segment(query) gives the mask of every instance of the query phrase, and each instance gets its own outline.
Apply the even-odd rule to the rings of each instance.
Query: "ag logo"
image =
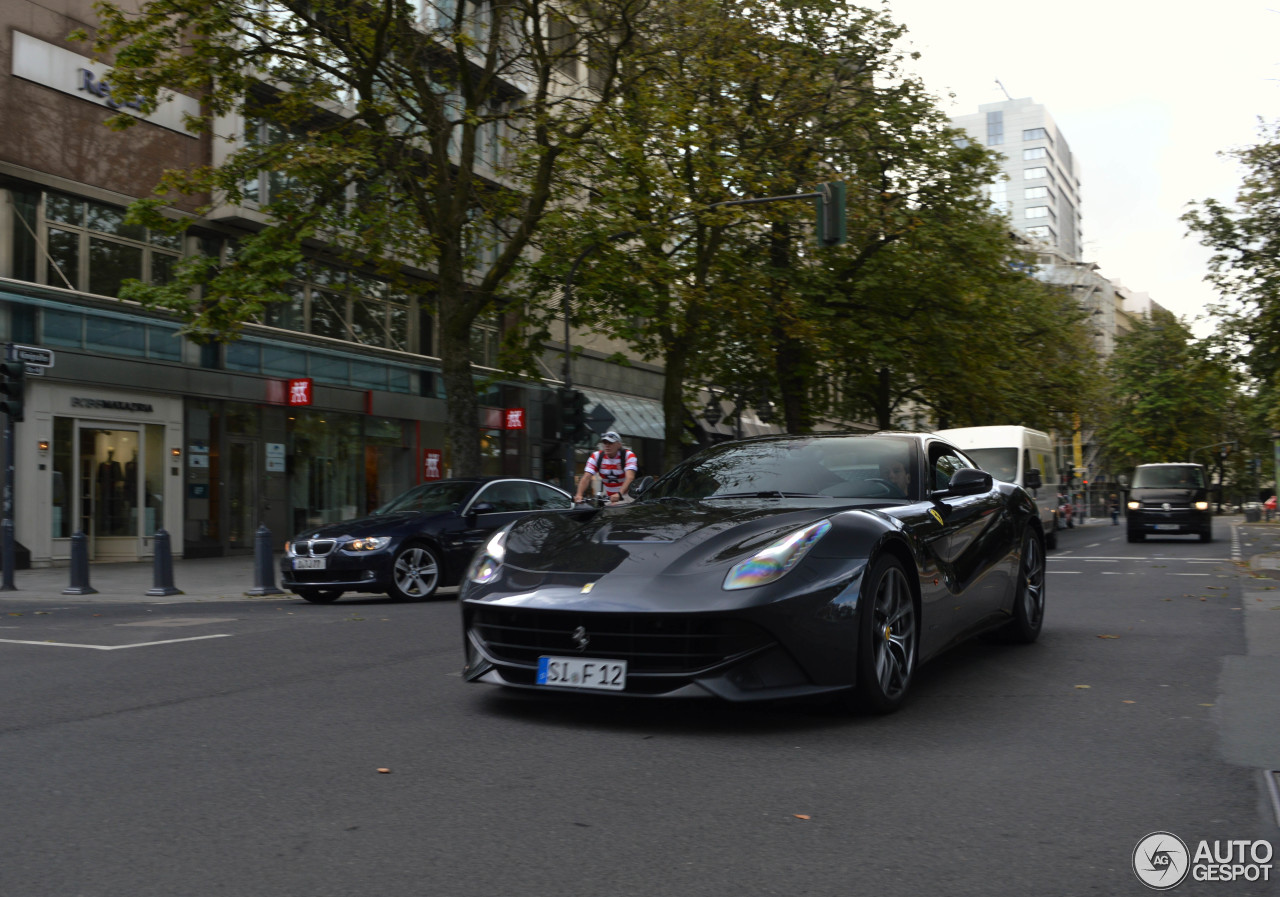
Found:
[[[1144,885],[1156,890],[1166,890],[1174,888],[1186,878],[1189,870],[1190,855],[1186,844],[1177,836],[1167,832],[1153,832],[1139,841],[1133,852],[1132,863],[1135,874]]]

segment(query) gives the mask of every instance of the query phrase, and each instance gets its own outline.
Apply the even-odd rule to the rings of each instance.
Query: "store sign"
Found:
[[[70,400],[71,407],[98,410],[105,410],[147,413],[154,413],[154,408],[150,403],[134,402],[72,396]]]
[[[312,378],[289,379],[288,384],[287,405],[292,406],[307,406],[313,403],[313,382]]]
[[[198,101],[187,95],[170,92],[163,92],[156,109],[146,115],[141,110],[141,104],[136,98],[116,96],[110,85],[111,68],[75,53],[65,47],[49,43],[15,30],[12,35],[12,64],[11,73],[15,76],[96,104],[112,111],[126,111],[146,121],[195,139],[196,135],[185,128],[185,117],[200,118],[201,111]]]
[[[504,429],[509,430],[521,430],[525,429],[525,408],[510,408],[505,410],[504,415]]]
[[[422,480],[437,480],[442,479],[443,475],[442,460],[442,451],[435,449],[428,449],[423,452]]]
[[[266,454],[265,461],[265,470],[268,472],[286,472],[285,444],[275,443],[265,443],[265,450]]]

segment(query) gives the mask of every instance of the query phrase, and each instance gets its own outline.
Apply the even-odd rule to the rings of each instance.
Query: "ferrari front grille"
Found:
[[[491,606],[475,607],[471,627],[490,657],[497,661],[534,667],[541,655],[586,656],[628,661],[628,674],[683,675],[696,673],[773,643],[766,632],[749,622],[719,617],[663,614],[591,613]]]

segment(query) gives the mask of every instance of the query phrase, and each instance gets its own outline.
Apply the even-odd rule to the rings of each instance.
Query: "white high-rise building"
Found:
[[[953,125],[966,131],[971,139],[1002,155],[1004,177],[989,187],[992,202],[1010,215],[1013,225],[1033,241],[1036,247],[1058,257],[1057,261],[1074,263],[1082,261],[1080,220],[1079,173],[1069,145],[1044,107],[1027,97],[980,105],[978,113],[953,117]]]

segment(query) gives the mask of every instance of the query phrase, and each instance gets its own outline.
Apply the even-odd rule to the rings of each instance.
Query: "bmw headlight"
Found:
[[[365,552],[378,550],[387,546],[391,540],[391,536],[379,536],[377,537],[370,537],[353,540],[345,546],[346,550],[360,552]]]
[[[467,579],[472,582],[483,585],[494,581],[499,575],[505,555],[505,542],[508,530],[504,527],[493,534],[482,548],[476,554],[467,573]]]
[[[792,569],[831,527],[830,520],[823,520],[778,539],[749,558],[735,565],[728,573],[723,584],[725,590],[745,589],[767,584],[779,579]]]

